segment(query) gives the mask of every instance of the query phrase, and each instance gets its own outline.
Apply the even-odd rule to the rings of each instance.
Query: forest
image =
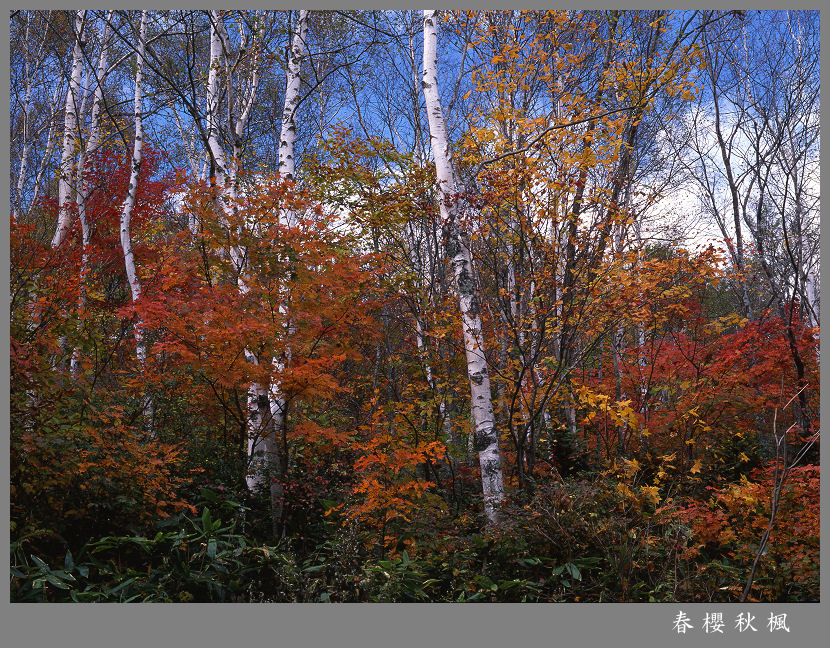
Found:
[[[553,10],[549,11],[11,10],[10,15],[10,598],[11,602],[809,602],[819,600],[820,498],[819,11]]]

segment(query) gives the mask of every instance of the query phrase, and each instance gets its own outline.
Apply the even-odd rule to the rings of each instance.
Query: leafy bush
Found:
[[[13,601],[144,602],[211,602],[273,600],[293,600],[293,593],[297,591],[298,572],[292,556],[276,547],[252,546],[237,529],[242,506],[232,501],[217,502],[222,512],[234,519],[228,523],[215,518],[206,505],[199,518],[181,514],[159,523],[157,533],[151,538],[140,536],[107,536],[86,544],[76,556],[66,552],[63,569],[54,569],[39,557],[26,551],[27,537],[11,543],[11,597]]]

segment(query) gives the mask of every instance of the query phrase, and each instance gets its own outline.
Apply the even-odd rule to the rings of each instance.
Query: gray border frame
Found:
[[[470,604],[177,604],[107,605],[13,604],[0,600],[0,644],[13,647],[135,647],[197,646],[201,648],[245,646],[367,646],[453,646],[498,647],[575,646],[606,647],[697,646],[812,647],[827,645],[827,581],[820,586],[823,603],[774,605],[766,604]],[[3,401],[0,412],[6,444],[1,454],[0,474],[9,475],[8,435],[9,423],[8,391],[9,361],[2,359]],[[401,0],[381,3],[325,0],[311,4],[315,8],[391,8],[404,6]],[[706,634],[700,629],[704,614],[723,612],[725,635]],[[786,613],[790,632],[768,632],[766,622],[770,614]],[[739,612],[751,612],[757,632],[738,633],[733,627]],[[680,636],[673,628],[673,620],[682,609],[696,629]],[[0,479],[2,518],[9,520],[9,489],[7,477]],[[2,39],[3,64],[0,83],[9,87],[9,44]],[[3,221],[0,258],[9,258],[8,221]],[[452,7],[505,7],[490,0],[476,3],[452,2]],[[633,7],[674,5],[648,0],[627,5]],[[2,159],[8,161],[7,134],[3,131]],[[821,545],[821,564],[827,564],[827,543]],[[2,550],[6,556],[10,535],[3,533]],[[823,12],[821,29],[827,32],[829,12]],[[8,319],[3,316],[0,326],[7,337],[9,332]],[[821,335],[821,349],[827,358],[827,335]],[[827,480],[820,489],[823,501],[828,502]],[[10,266],[4,261],[1,273],[8,280]],[[241,4],[273,8],[258,0]],[[558,6],[579,7],[591,4],[566,2]],[[214,1],[187,4],[218,7]],[[3,173],[4,196],[9,190],[8,179]],[[827,506],[822,508],[822,524],[827,522]],[[296,8],[299,4],[294,0],[280,6]],[[3,292],[3,304],[7,312],[9,295]],[[51,2],[52,8],[64,8],[66,3]],[[3,115],[8,118],[8,105],[3,101]],[[821,394],[821,407],[826,407],[826,393]],[[824,257],[828,247],[823,240],[821,248]],[[826,370],[822,372],[822,383],[827,384]],[[539,2],[521,3],[531,8]],[[782,8],[780,4],[763,8]]]

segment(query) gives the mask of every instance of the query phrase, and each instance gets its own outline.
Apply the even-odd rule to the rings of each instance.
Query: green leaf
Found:
[[[209,531],[212,527],[212,520],[211,515],[209,509],[205,507],[202,514],[201,518],[202,522],[202,527],[203,531]]]
[[[89,573],[89,567],[85,565],[80,565],[76,568],[78,572],[82,577],[87,578]]]
[[[211,559],[215,558],[217,551],[217,543],[215,539],[211,539],[208,543],[207,548],[207,556]]]
[[[210,503],[216,502],[218,498],[215,492],[209,489],[205,488],[201,488],[200,493],[201,497],[206,501]]]
[[[106,591],[106,594],[111,595],[123,589],[135,580],[135,578],[131,578],[119,584],[115,587]]]
[[[49,568],[47,564],[41,559],[33,554],[29,554],[34,562],[43,570],[49,571]]]
[[[60,579],[65,580],[75,581],[74,575],[73,577],[71,573],[69,573],[63,570],[52,570],[51,573],[54,576]]]
[[[73,555],[72,557],[71,551],[67,550],[64,561],[64,566],[67,571],[72,570],[74,566]]]
[[[311,573],[318,572],[324,569],[326,565],[314,565],[303,569],[303,573]]]
[[[496,591],[499,586],[486,576],[479,575],[475,577],[475,582],[479,584],[482,588],[488,589],[492,591]]]
[[[51,574],[47,574],[45,578],[50,583],[56,587],[67,590],[70,589],[70,586]]]
[[[565,566],[572,577],[577,580],[581,581],[582,577],[580,571],[575,564],[568,562]]]

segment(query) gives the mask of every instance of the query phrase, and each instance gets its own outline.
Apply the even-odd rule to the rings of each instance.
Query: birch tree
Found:
[[[69,83],[66,98],[64,112],[64,121],[63,142],[58,185],[58,221],[56,230],[52,240],[52,247],[59,247],[64,240],[71,225],[71,216],[70,202],[73,196],[73,183],[74,153],[77,130],[79,95],[83,65],[84,32],[86,17],[86,10],[78,10],[75,17],[74,30],[75,35]]]
[[[91,189],[88,176],[88,162],[92,159],[99,146],[101,138],[101,109],[103,101],[103,88],[108,72],[107,67],[112,28],[113,11],[109,10],[106,17],[98,62],[95,72],[95,85],[93,102],[91,110],[89,130],[90,134],[86,147],[81,141],[81,151],[78,159],[76,184],[77,206],[82,235],[82,254],[78,306],[80,312],[86,304],[86,289],[85,280],[89,262],[89,248],[91,241],[91,229],[86,209]],[[70,364],[73,375],[77,375],[80,357],[80,352],[77,347],[73,352]]]
[[[231,228],[236,227],[234,215],[237,209],[238,188],[237,183],[243,133],[255,98],[257,85],[253,76],[247,101],[235,122],[229,125],[232,135],[233,146],[230,165],[227,164],[225,152],[220,140],[221,129],[220,114],[221,101],[220,90],[220,72],[225,70],[227,76],[227,58],[230,54],[230,44],[223,22],[222,12],[210,9],[210,49],[206,93],[206,138],[210,160],[211,171],[209,175],[218,188],[219,194],[217,198],[223,225],[229,230],[229,243],[228,250],[237,278],[237,285],[240,293],[245,294],[250,290],[247,274],[247,264],[246,251],[234,243]],[[267,387],[254,380],[249,387],[246,428],[248,461],[246,480],[249,489],[254,490],[265,486],[266,475],[263,469],[270,463],[276,446],[268,441],[275,438],[272,418],[269,411]],[[246,348],[245,355],[250,364],[259,365],[259,359],[253,351]],[[275,482],[272,486],[272,502],[279,497],[278,486]],[[232,119],[232,98],[229,96],[228,119]],[[227,84],[231,84],[231,79],[226,77]]]
[[[228,252],[234,268],[238,289],[243,296],[252,289],[248,265],[248,249],[233,242],[244,229],[255,228],[256,223],[240,222],[238,216],[240,204],[240,175],[246,130],[257,100],[261,76],[260,55],[264,48],[263,35],[268,17],[253,13],[239,24],[238,41],[232,41],[225,26],[223,13],[212,9],[209,13],[210,25],[210,49],[206,91],[206,139],[211,167],[210,175],[218,190],[217,199],[223,226],[228,230]],[[282,429],[286,405],[279,395],[278,383],[268,384],[255,379],[249,386],[247,407],[246,440],[248,463],[245,480],[250,491],[268,488],[271,504],[272,531],[275,535],[279,533],[283,502],[283,494],[279,474],[286,458],[281,458],[278,434]],[[287,88],[283,119],[283,142],[280,147],[280,169],[291,179],[294,173],[293,148],[296,127],[294,117],[299,100],[299,64],[305,32],[303,26],[295,37],[287,78]],[[255,351],[246,347],[245,356],[249,363],[258,367],[263,361]],[[294,223],[294,215],[285,211],[280,217],[290,224]],[[227,155],[222,142],[224,132],[231,144]],[[306,24],[307,12],[301,12],[301,26]],[[242,67],[243,56],[247,58],[247,68]],[[225,87],[220,86],[224,75]],[[278,366],[278,359],[271,362]]]
[[[299,10],[299,21],[293,36],[288,61],[284,107],[282,115],[281,136],[278,160],[280,179],[293,181],[295,169],[296,112],[300,101],[301,79],[300,75],[301,61],[308,30],[308,10]],[[279,378],[271,381],[268,391],[268,401],[270,420],[263,435],[264,461],[253,463],[258,474],[253,474],[251,479],[257,481],[267,474],[280,474],[285,472],[288,457],[280,456],[280,436],[284,438],[287,414],[289,404],[281,392]],[[281,532],[283,489],[277,478],[272,480],[270,490],[272,513],[272,524],[274,536]],[[283,357],[271,358],[277,377],[291,360],[290,349],[287,345]],[[290,228],[296,226],[296,215],[292,209],[283,209],[280,215],[280,222]],[[258,450],[258,443],[249,441],[249,456],[253,457]],[[282,300],[279,305],[280,314],[286,315],[286,303]],[[291,333],[289,321],[287,333]]]
[[[84,257],[82,265],[82,273],[87,264],[87,250],[90,240],[90,228],[86,214],[86,206],[91,188],[89,184],[87,164],[99,147],[101,140],[101,112],[104,96],[104,84],[108,75],[108,60],[110,44],[112,36],[112,20],[114,12],[110,10],[106,16],[98,61],[95,73],[94,86],[95,86],[89,126],[89,137],[86,147],[82,144],[78,162],[76,185],[79,189],[77,193],[77,198],[79,217],[82,229],[82,242],[84,253]],[[142,55],[142,69],[143,67],[143,53]]]
[[[134,102],[134,127],[135,131],[130,170],[130,177],[127,195],[123,203],[120,220],[120,237],[126,272],[133,303],[137,302],[141,297],[141,283],[137,274],[130,230],[130,223],[136,199],[141,165],[144,136],[142,94],[143,72],[147,22],[147,11],[143,10],[141,14],[136,59]],[[143,325],[139,316],[135,321],[134,335],[136,343],[136,356],[139,363],[144,366],[146,359],[146,343],[144,337]]]
[[[452,265],[462,319],[467,371],[470,384],[474,445],[479,455],[485,512],[489,524],[498,524],[497,508],[504,498],[503,478],[498,436],[495,424],[490,383],[482,331],[480,302],[474,276],[474,270],[469,244],[469,235],[464,232],[459,222],[463,208],[459,192],[438,89],[437,66],[437,10],[424,10],[423,86],[431,138],[431,146],[436,168],[439,205],[445,242],[446,254]]]

